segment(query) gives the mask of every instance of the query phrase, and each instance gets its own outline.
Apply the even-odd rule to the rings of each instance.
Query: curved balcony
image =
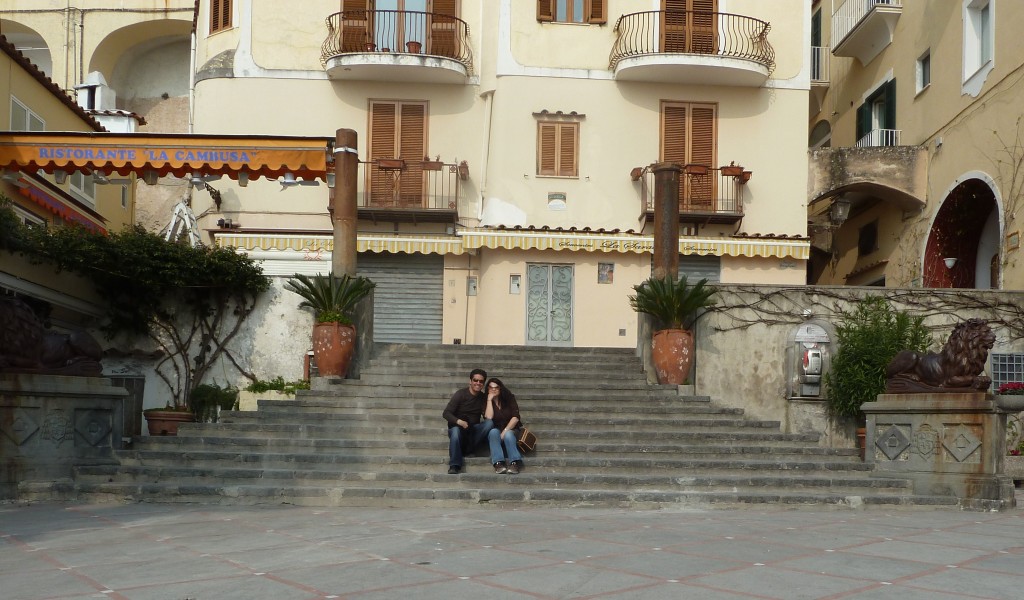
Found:
[[[436,13],[390,10],[362,10],[333,13],[326,20],[328,34],[321,48],[321,61],[331,80],[398,81],[420,83],[466,84],[473,70],[468,24],[453,16]]]
[[[610,67],[618,81],[668,82],[675,83],[757,87],[764,84],[774,68],[774,50],[767,40],[770,24],[755,18],[726,13],[699,11],[669,11],[641,12],[623,15],[615,24],[616,40],[610,55]]]

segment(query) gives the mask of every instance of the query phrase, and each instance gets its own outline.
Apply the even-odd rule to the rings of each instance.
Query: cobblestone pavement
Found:
[[[762,508],[634,510],[597,508],[361,508],[235,507],[186,505],[6,505],[0,505],[0,596],[3,600],[86,599],[174,600],[380,598],[452,599],[557,598],[633,599],[795,599],[808,598],[938,600],[958,598],[1013,599],[1024,597],[1024,512],[980,513],[944,509],[842,510]]]

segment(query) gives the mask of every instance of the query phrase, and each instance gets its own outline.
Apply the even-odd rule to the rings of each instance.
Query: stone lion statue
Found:
[[[994,346],[995,336],[985,320],[972,318],[955,326],[947,342],[939,353],[928,352],[924,354],[909,350],[900,351],[891,361],[886,370],[887,384],[886,393],[943,392],[955,392],[986,391],[991,383],[991,378],[982,375],[988,356],[988,351]]]
[[[89,376],[100,376],[102,372],[102,349],[96,340],[86,332],[77,332],[66,334],[46,331],[44,324],[31,308],[22,301],[12,297],[0,296],[0,373],[26,373]]]

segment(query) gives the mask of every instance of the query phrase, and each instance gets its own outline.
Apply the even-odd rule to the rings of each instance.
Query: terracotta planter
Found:
[[[743,166],[724,166],[720,168],[722,176],[741,176],[743,172]]]
[[[356,335],[355,326],[338,323],[318,323],[314,325],[312,337],[313,352],[316,360],[319,376],[345,377],[355,351]]]
[[[652,342],[652,361],[654,365],[659,383],[681,385],[685,382],[691,369],[694,350],[694,343],[692,333],[688,331],[676,329],[667,329],[654,332]]]
[[[418,41],[410,41],[406,43],[408,52],[416,54],[420,53],[422,49],[422,43]]]
[[[187,411],[159,410],[148,410],[143,413],[146,418],[148,430],[151,436],[176,436],[178,432],[178,428],[181,423],[195,422],[195,415]]]

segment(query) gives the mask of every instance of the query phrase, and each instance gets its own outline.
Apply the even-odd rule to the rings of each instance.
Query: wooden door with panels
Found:
[[[421,42],[424,54],[458,57],[457,14],[458,0],[342,0],[342,52],[382,51],[405,52],[407,42]]]
[[[717,105],[709,103],[671,102],[662,102],[661,161],[674,162],[682,165],[701,165],[708,168],[705,175],[685,173],[681,174],[679,203],[681,211],[713,211],[717,193],[717,171],[713,171],[716,159],[716,129]]]
[[[701,54],[715,54],[718,48],[718,33],[717,29],[718,9],[718,0],[662,0],[663,21],[661,28],[662,52]]]
[[[425,208],[425,178],[422,161],[426,155],[427,141],[427,103],[423,101],[371,101],[370,106],[369,158],[370,162],[366,171],[367,175],[368,207]],[[404,162],[399,165],[382,163],[381,159],[400,159]]]

